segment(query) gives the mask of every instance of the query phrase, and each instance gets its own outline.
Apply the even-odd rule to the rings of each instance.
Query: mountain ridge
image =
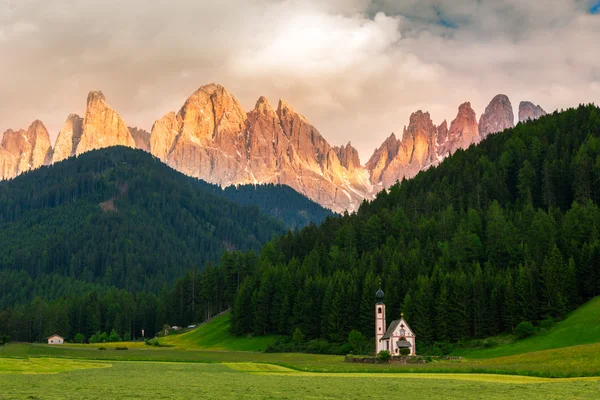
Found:
[[[171,167],[185,174],[223,187],[242,184],[267,184],[286,185],[334,212],[356,211],[363,200],[373,198],[379,191],[438,163],[450,154],[478,143],[489,135],[514,126],[514,115],[510,101],[506,95],[495,96],[479,119],[468,101],[459,106],[457,117],[449,126],[445,120],[439,125],[434,124],[429,113],[420,110],[412,114],[399,139],[393,132],[375,151],[366,164],[362,165],[357,151],[351,144],[332,146],[309,120],[285,100],[280,99],[275,109],[263,95],[251,111],[246,112],[238,100],[222,86],[213,83],[201,87],[188,97],[178,112],[169,112],[154,122],[151,132],[128,126],[120,115],[111,108],[102,92],[94,91],[89,94],[84,118],[72,113],[66,120],[52,149],[47,131],[40,121],[33,123],[28,134],[35,147],[30,149],[23,143],[24,131],[5,131],[0,148],[0,179],[10,179],[26,171],[95,149],[121,145],[149,152]],[[530,102],[520,102],[519,118],[522,123],[546,115],[544,110]],[[41,163],[38,153],[50,153]],[[30,159],[33,152],[37,160]]]

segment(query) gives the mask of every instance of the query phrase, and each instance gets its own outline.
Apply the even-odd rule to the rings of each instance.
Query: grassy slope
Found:
[[[458,349],[452,354],[469,358],[488,358],[509,356],[545,350],[562,348],[596,343],[600,343],[600,297],[597,297],[570,314],[567,318],[545,333],[534,336],[520,341],[488,349]]]
[[[230,334],[230,315],[226,314],[218,317],[205,324],[189,332],[178,335],[171,335],[160,340],[161,343],[187,349],[205,349],[224,350],[239,351],[262,352],[271,344],[277,340],[277,336],[238,337]]]

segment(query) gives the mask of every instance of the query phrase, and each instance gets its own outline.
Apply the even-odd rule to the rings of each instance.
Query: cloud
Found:
[[[283,97],[313,122],[333,145],[351,141],[359,149],[363,163],[392,131],[400,134],[412,111],[428,110],[436,123],[455,117],[458,105],[469,99],[479,115],[493,96],[501,92],[510,96],[516,108],[520,100],[531,100],[550,110],[600,100],[600,16],[593,14],[595,1],[573,0],[522,1],[518,0],[329,0],[225,0],[217,2],[202,0],[139,0],[94,2],[89,0],[0,0],[0,75],[0,129],[25,127],[35,118],[43,119],[55,137],[68,113],[83,113],[87,91],[101,89],[129,124],[149,129],[155,119],[182,106],[186,97],[203,84],[215,81],[227,87],[249,110],[261,94],[275,103]]]

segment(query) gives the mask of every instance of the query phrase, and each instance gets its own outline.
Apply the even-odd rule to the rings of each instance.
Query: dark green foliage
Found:
[[[516,337],[520,339],[523,339],[530,336],[534,335],[537,331],[537,330],[533,325],[532,323],[527,321],[523,321],[517,325],[514,331]]]
[[[7,335],[0,335],[0,346],[4,345],[10,342],[11,341],[11,337]]]
[[[85,336],[81,333],[77,333],[74,337],[73,341],[76,343],[80,343],[78,344],[84,343],[85,340]]]
[[[380,283],[385,293],[388,324],[403,313],[417,336],[418,347],[444,353],[449,343],[513,332],[520,321],[539,322],[548,318],[560,319],[568,312],[600,292],[600,208],[600,109],[591,105],[553,114],[489,137],[478,146],[458,151],[439,165],[380,193],[374,201],[363,203],[357,213],[327,220],[319,227],[310,225],[301,231],[287,234],[267,244],[233,303],[232,330],[237,333],[290,334],[299,327],[307,339],[343,343],[354,329],[370,338],[374,336],[375,293]],[[273,309],[276,299],[286,299],[287,316]]]
[[[391,353],[387,350],[381,350],[377,355],[377,359],[382,362],[386,362],[390,360],[391,356]]]
[[[240,284],[254,266],[254,255],[235,252],[225,254],[225,250],[258,250],[267,240],[285,231],[284,224],[258,210],[284,219],[289,226],[303,226],[310,221],[320,221],[331,213],[287,187],[270,185],[221,189],[217,186],[187,177],[171,169],[143,151],[117,147],[91,152],[49,167],[45,167],[0,184],[0,333],[8,333],[22,341],[41,341],[50,334],[58,333],[71,340],[80,332],[91,340],[96,331],[115,332],[117,336],[131,339],[154,336],[163,324],[182,325],[204,320],[232,306]],[[219,269],[210,265],[222,256]],[[207,267],[204,274],[193,266]]]
[[[211,186],[176,172],[145,152],[124,148],[111,148],[84,154],[80,157],[22,175],[11,181],[0,183],[0,270],[24,271],[33,279],[54,275],[81,281],[113,285],[130,290],[150,290],[156,292],[167,282],[173,281],[194,265],[204,266],[208,262],[218,260],[225,249],[259,249],[264,242],[284,231],[280,223],[262,214],[257,207],[241,206],[216,194]]]
[[[400,349],[400,355],[402,356],[406,356],[410,355],[411,350],[407,348],[404,348]]]
[[[319,224],[323,222],[326,218],[333,215],[333,213],[314,202],[287,186],[270,184],[262,185],[248,185],[232,186],[222,189],[218,186],[208,184],[203,182],[199,182],[202,188],[207,189],[211,189],[214,194],[224,197],[238,204],[250,206],[257,206],[262,212],[275,218],[281,221],[289,228],[302,228],[312,223]]]

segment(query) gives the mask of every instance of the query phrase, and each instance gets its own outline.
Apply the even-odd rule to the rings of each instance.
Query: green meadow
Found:
[[[10,344],[0,348],[0,399],[48,399],[153,398],[176,399],[201,398],[207,399],[240,397],[262,399],[369,398],[373,399],[395,397],[401,389],[412,399],[561,399],[581,399],[600,398],[600,297],[583,306],[547,332],[522,340],[487,349],[464,349],[455,351],[465,359],[457,361],[441,361],[412,365],[379,365],[344,363],[344,356],[264,353],[264,349],[277,338],[235,337],[229,334],[229,317],[225,315],[186,333],[161,338],[159,342],[163,347],[148,346],[142,343],[49,346],[41,344]],[[129,350],[117,350],[123,346]]]
[[[243,365],[239,368],[232,368],[226,364],[130,362],[110,362],[108,367],[66,370],[52,375],[31,375],[22,373],[0,374],[0,399],[146,399],[150,398],[169,399],[222,399],[237,398],[260,399],[361,399],[396,398],[400,392],[412,399],[510,399],[526,397],[531,400],[540,399],[590,399],[598,396],[600,386],[596,379],[563,380],[551,380],[540,378],[464,375],[457,376],[429,374],[421,376],[410,374],[321,374],[282,370],[278,368],[272,370]],[[44,360],[56,367],[56,360]],[[6,364],[7,360],[0,360],[0,365]]]

